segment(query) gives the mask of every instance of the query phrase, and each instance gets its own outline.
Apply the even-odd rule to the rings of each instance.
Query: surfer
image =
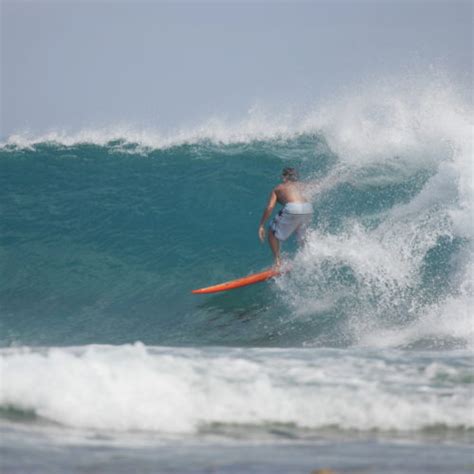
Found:
[[[275,187],[270,194],[267,205],[264,211],[259,225],[258,234],[262,244],[265,239],[265,229],[264,224],[271,215],[274,208],[277,202],[283,206],[277,215],[271,222],[269,226],[268,239],[269,244],[275,259],[275,266],[278,270],[281,264],[280,243],[286,240],[296,231],[299,244],[303,242],[304,234],[311,221],[313,209],[311,203],[307,201],[304,195],[304,184],[299,181],[296,169],[289,167],[285,167],[282,172],[282,178],[283,182]]]

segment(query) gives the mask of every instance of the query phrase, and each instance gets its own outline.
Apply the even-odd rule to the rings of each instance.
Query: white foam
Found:
[[[357,166],[371,162],[378,162],[395,157],[410,158],[415,166],[439,159],[444,160],[460,149],[472,150],[472,104],[467,104],[465,96],[459,91],[455,89],[448,78],[430,78],[419,76],[400,79],[381,80],[353,88],[335,100],[331,100],[308,116],[306,120],[306,127],[312,126],[322,131],[332,150],[343,160]]]
[[[427,339],[435,341],[437,346],[442,347],[450,344],[450,340],[464,341],[467,348],[474,348],[474,323],[472,317],[472,310],[474,306],[473,287],[471,267],[469,263],[473,259],[468,257],[460,269],[458,292],[447,297],[438,303],[433,303],[419,309],[418,318],[396,329],[378,329],[361,334],[360,343],[365,346],[378,347],[378,348],[404,346],[415,343],[420,340]]]
[[[331,150],[337,154],[339,161],[331,176],[340,178],[360,190],[371,186],[402,183],[421,169],[431,175],[418,194],[409,200],[373,217],[380,222],[376,227],[364,225],[362,220],[348,219],[338,235],[332,235],[317,227],[309,233],[306,247],[298,253],[294,262],[296,271],[279,282],[279,288],[293,315],[317,317],[328,310],[327,304],[318,307],[317,301],[332,302],[333,308],[346,297],[357,296],[359,302],[352,307],[344,329],[339,328],[342,337],[348,336],[359,344],[373,346],[395,346],[409,344],[419,339],[441,336],[459,339],[471,347],[474,340],[474,328],[468,315],[472,307],[472,254],[471,247],[474,229],[472,216],[473,190],[472,105],[444,78],[426,82],[419,77],[399,82],[385,81],[353,90],[314,112],[305,122],[322,132]],[[431,303],[423,300],[423,295],[413,294],[413,289],[419,287],[425,256],[436,244],[439,238],[465,239],[463,259],[454,263],[451,278],[454,283],[452,293],[439,302]],[[348,267],[355,281],[348,287],[331,279],[331,274],[343,267]],[[404,312],[405,323],[394,323],[400,312]],[[316,186],[313,199],[319,199]]]
[[[343,327],[338,327],[338,334],[329,337],[334,343],[349,338],[352,344],[373,347],[396,347],[408,345],[424,339],[440,339],[440,346],[444,345],[443,340],[456,339],[458,344],[474,348],[474,326],[472,322],[472,254],[468,247],[458,255],[444,271],[448,272],[452,291],[436,302],[426,301],[422,289],[413,290],[431,284],[421,280],[426,255],[436,245],[439,238],[454,238],[456,229],[449,217],[449,209],[444,211],[438,205],[438,199],[430,200],[422,196],[405,206],[394,207],[376,228],[365,228],[357,222],[348,221],[345,230],[336,234],[330,234],[315,230],[308,232],[306,245],[298,252],[293,262],[293,272],[277,281],[279,297],[291,308],[292,319],[311,316],[315,318],[332,311],[347,313]],[[349,274],[350,283],[336,275],[342,271]],[[351,301],[350,307],[344,306],[344,299]]]
[[[129,151],[138,152],[144,152],[157,149],[165,149],[175,146],[200,143],[206,141],[218,144],[248,143],[257,140],[289,139],[301,133],[294,119],[285,114],[271,114],[258,107],[252,107],[243,119],[231,121],[221,117],[213,117],[199,124],[165,132],[152,127],[145,127],[139,128],[130,124],[118,124],[105,127],[101,126],[88,128],[75,132],[63,130],[53,130],[46,133],[36,134],[29,131],[25,131],[13,134],[7,138],[5,142],[0,143],[0,147],[9,147],[30,148],[43,143],[52,143],[67,146],[74,146],[80,144],[92,144],[104,146],[113,142],[120,142],[114,147],[124,152],[128,149],[122,145],[135,144],[139,147]]]
[[[331,149],[343,160],[349,163],[359,163],[393,156],[410,157],[415,156],[418,163],[425,158],[431,161],[434,150],[455,152],[462,142],[472,151],[471,139],[466,142],[466,133],[472,136],[472,104],[467,104],[464,93],[455,87],[449,78],[440,73],[435,75],[421,74],[417,76],[372,79],[364,84],[347,86],[344,92],[335,91],[333,96],[302,108],[290,107],[286,110],[278,110],[260,103],[250,108],[245,116],[238,119],[230,119],[223,116],[214,116],[194,124],[167,131],[152,126],[134,125],[130,123],[117,123],[106,126],[90,126],[78,131],[58,128],[42,133],[25,130],[10,135],[0,146],[11,145],[21,147],[28,147],[47,142],[68,146],[84,143],[103,145],[119,140],[153,149],[167,148],[173,146],[209,141],[220,144],[245,143],[257,140],[287,139],[305,133],[322,133],[327,140]]]
[[[164,433],[197,433],[201,427],[215,423],[265,426],[269,423],[289,423],[301,428],[316,429],[327,426],[337,426],[342,429],[377,430],[417,430],[440,424],[452,428],[473,428],[472,395],[469,384],[457,383],[470,369],[447,356],[438,355],[428,367],[426,357],[417,362],[411,354],[391,353],[380,355],[322,350],[195,349],[147,348],[140,344],[113,347],[91,346],[73,349],[57,348],[42,351],[29,349],[4,349],[0,351],[0,367],[1,373],[0,406],[32,411],[42,417],[71,427],[121,431],[148,430]],[[441,383],[437,377],[448,372],[449,380]]]

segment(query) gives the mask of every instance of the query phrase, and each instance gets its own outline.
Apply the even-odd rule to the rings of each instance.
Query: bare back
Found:
[[[287,181],[275,187],[274,190],[278,201],[282,206],[288,203],[297,202],[309,202],[305,196],[305,186],[302,182]]]

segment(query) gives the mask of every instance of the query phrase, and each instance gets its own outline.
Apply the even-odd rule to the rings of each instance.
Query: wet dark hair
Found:
[[[298,174],[295,168],[289,167],[285,167],[282,172],[282,176],[287,178],[291,181],[297,181],[298,179]]]

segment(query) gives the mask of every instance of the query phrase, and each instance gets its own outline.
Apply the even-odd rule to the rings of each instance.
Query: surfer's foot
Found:
[[[275,261],[275,263],[273,267],[274,270],[279,272],[281,268],[281,259],[277,258]]]

